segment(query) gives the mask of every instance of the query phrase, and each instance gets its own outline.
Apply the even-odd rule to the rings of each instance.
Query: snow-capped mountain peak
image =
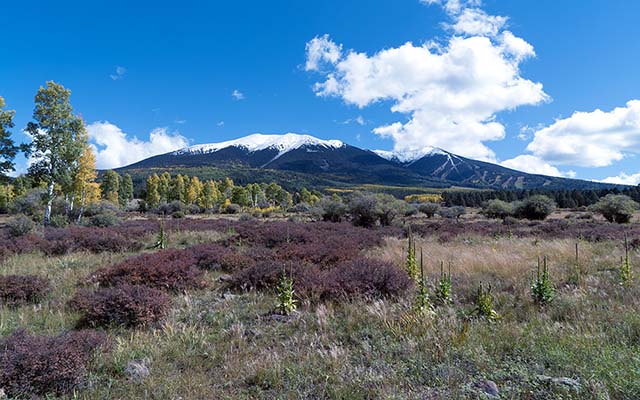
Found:
[[[378,155],[390,161],[394,161],[399,162],[405,164],[411,163],[427,155],[448,155],[449,153],[439,148],[430,146],[423,147],[425,148],[415,150],[399,151],[372,150]]]
[[[337,140],[322,140],[309,135],[290,133],[280,135],[274,134],[254,134],[233,140],[215,143],[196,145],[175,151],[173,155],[196,154],[201,154],[212,153],[228,147],[237,147],[246,149],[249,152],[253,152],[268,149],[274,149],[279,151],[276,157],[293,150],[306,146],[319,146],[327,148],[339,148],[344,146],[344,142]]]

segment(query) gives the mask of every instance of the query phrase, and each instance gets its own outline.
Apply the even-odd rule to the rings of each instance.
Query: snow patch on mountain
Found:
[[[420,159],[428,155],[448,155],[451,154],[437,147],[428,146],[418,150],[398,151],[372,150],[378,155],[390,161],[394,161],[402,163],[411,163]]]
[[[212,153],[230,147],[237,147],[246,149],[249,153],[268,149],[273,149],[278,151],[276,158],[290,151],[307,146],[316,146],[328,148],[340,148],[346,145],[341,140],[324,140],[308,135],[304,135],[292,133],[282,134],[283,135],[269,134],[254,134],[237,139],[223,142],[197,145],[178,150],[172,153],[175,155]]]

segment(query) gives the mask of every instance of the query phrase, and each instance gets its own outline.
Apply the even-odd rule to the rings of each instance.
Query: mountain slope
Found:
[[[420,151],[405,153],[366,150],[346,144],[338,140],[323,140],[307,135],[289,134],[281,135],[268,135],[256,134],[230,141],[193,146],[149,158],[120,169],[140,172],[146,169],[167,169],[214,168],[227,171],[232,178],[235,172],[242,169],[244,177],[252,169],[256,175],[265,176],[260,171],[279,171],[295,173],[300,177],[306,175],[312,180],[348,184],[373,184],[436,187],[459,186],[492,189],[600,189],[614,186],[608,184],[524,173],[494,164],[461,157],[438,148],[428,147]]]

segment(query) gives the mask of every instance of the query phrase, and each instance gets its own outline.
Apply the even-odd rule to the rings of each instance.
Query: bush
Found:
[[[385,194],[377,194],[378,206],[377,208],[379,221],[382,226],[390,226],[395,218],[399,214],[404,214],[408,207],[407,206],[406,202],[397,199],[391,195]]]
[[[629,223],[634,213],[638,208],[638,204],[629,197],[625,195],[621,195],[609,194],[592,206],[592,210],[601,214],[608,222],[625,223]]]
[[[13,202],[11,209],[11,213],[24,214],[34,218],[37,220],[41,219],[44,206],[43,199],[46,193],[46,189],[34,189],[25,195],[17,198]]]
[[[337,198],[327,197],[323,197],[319,203],[317,209],[318,207],[319,214],[322,220],[328,222],[341,222],[346,216],[348,211],[347,206],[343,203],[341,199]]]
[[[18,306],[30,303],[36,303],[43,299],[47,294],[49,289],[49,281],[43,278],[35,276],[10,275],[0,276],[0,305],[14,306]]]
[[[168,249],[152,253],[140,255],[129,259],[117,265],[99,269],[89,276],[88,281],[109,287],[123,284],[148,286],[148,287],[178,292],[190,289],[198,289],[206,286],[203,276],[204,272],[196,267],[197,259],[187,250]]]
[[[498,219],[504,219],[509,216],[513,215],[513,208],[512,204],[506,202],[498,199],[494,199],[488,201],[484,206],[481,212],[484,215],[489,218]]]
[[[451,219],[455,219],[458,221],[460,217],[466,213],[466,211],[465,207],[459,206],[453,206],[455,207],[442,208],[439,210],[439,214],[444,218]]]
[[[56,228],[63,228],[68,226],[69,225],[69,221],[67,216],[62,214],[52,215],[49,222],[49,226]]]
[[[176,211],[171,214],[171,217],[175,219],[180,219],[185,218],[186,215],[185,214],[183,211]]]
[[[119,210],[118,206],[113,203],[109,201],[102,201],[97,203],[92,203],[86,206],[83,213],[84,216],[89,218],[97,215],[104,214],[116,214]]]
[[[440,205],[436,203],[423,203],[425,204],[420,204],[418,208],[419,211],[427,216],[427,218],[431,218],[436,215],[440,209]]]
[[[356,298],[361,297],[373,297],[377,298],[399,296],[412,286],[412,281],[403,270],[391,264],[365,258],[358,258],[343,263],[330,269],[322,270],[313,265],[302,263],[286,269],[293,279],[295,292],[297,296],[304,299],[325,301]],[[264,261],[245,269],[235,272],[232,279],[232,287],[247,289],[272,289],[276,287],[280,279],[283,268],[283,263],[271,261]]]
[[[7,222],[7,226],[9,235],[13,237],[20,237],[25,235],[31,232],[34,228],[34,224],[32,220],[28,217],[24,215],[20,215],[11,219]]]
[[[64,334],[56,337],[36,336],[30,335],[23,331],[18,331],[0,341],[0,383],[7,396],[18,398],[31,398],[36,396],[57,395],[63,395],[71,392],[81,385],[87,372],[87,368],[93,357],[94,352],[106,343],[106,334],[94,331],[78,331]]]
[[[71,309],[82,313],[82,317],[78,323],[79,326],[100,327],[120,326],[129,328],[134,327],[147,326],[158,322],[163,319],[170,307],[170,297],[162,291],[144,286],[125,285],[108,288],[101,288],[94,291],[82,289],[70,300],[68,305]]]
[[[89,218],[88,225],[96,227],[100,227],[102,228],[115,226],[121,223],[121,219],[115,214],[109,213],[102,214],[97,214]]]
[[[242,208],[240,205],[231,203],[227,206],[224,211],[227,214],[235,214],[239,213],[242,209]]]
[[[555,202],[549,197],[542,195],[534,195],[515,205],[514,213],[517,217],[532,220],[544,220],[555,210],[556,206]]]
[[[377,221],[380,213],[380,209],[378,199],[376,195],[365,193],[354,193],[348,203],[353,225],[368,228],[373,227]]]
[[[173,201],[169,203],[163,203],[158,206],[155,213],[162,215],[172,215],[175,213],[182,212],[180,213],[185,214],[188,210],[186,205],[180,201]]]
[[[412,281],[406,273],[406,272],[392,264],[366,258],[358,258],[345,263],[326,272],[325,283],[327,287],[324,297],[334,298],[373,297],[378,298],[399,296],[412,286]]]

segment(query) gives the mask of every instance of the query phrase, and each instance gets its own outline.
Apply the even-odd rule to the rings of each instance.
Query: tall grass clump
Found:
[[[277,311],[283,315],[288,315],[295,311],[297,307],[297,301],[294,297],[295,294],[294,289],[294,283],[292,277],[287,275],[286,271],[283,267],[282,273],[277,287],[277,299],[278,297]]]
[[[633,284],[633,276],[632,269],[630,261],[628,241],[626,236],[624,242],[625,256],[621,260],[619,272],[621,285],[628,287]]]
[[[478,288],[474,301],[475,307],[472,313],[478,316],[478,317],[486,319],[490,321],[494,321],[500,318],[499,314],[494,310],[492,290],[492,286],[490,284],[485,291],[482,282]]]
[[[417,262],[416,257],[416,253],[415,240],[411,231],[409,228],[408,239],[408,248],[405,266],[406,271],[410,278],[419,283],[420,278],[420,274],[418,270]]]
[[[444,262],[441,262],[440,277],[436,286],[435,296],[437,301],[441,304],[448,304],[452,302],[452,287],[451,265],[449,262],[448,272],[444,272]]]
[[[167,245],[167,236],[164,227],[164,223],[162,220],[160,223],[160,229],[156,238],[156,240],[154,244],[154,248],[157,249],[166,249]]]
[[[432,311],[432,307],[429,298],[426,285],[426,279],[424,271],[423,257],[422,250],[420,253],[420,273],[419,278],[417,284],[417,298],[415,307],[417,312],[418,311],[422,313],[427,313]]]
[[[541,306],[544,306],[552,302],[555,296],[555,290],[552,284],[548,268],[546,255],[541,265],[540,259],[538,259],[537,272],[531,284],[531,294],[535,303]]]

